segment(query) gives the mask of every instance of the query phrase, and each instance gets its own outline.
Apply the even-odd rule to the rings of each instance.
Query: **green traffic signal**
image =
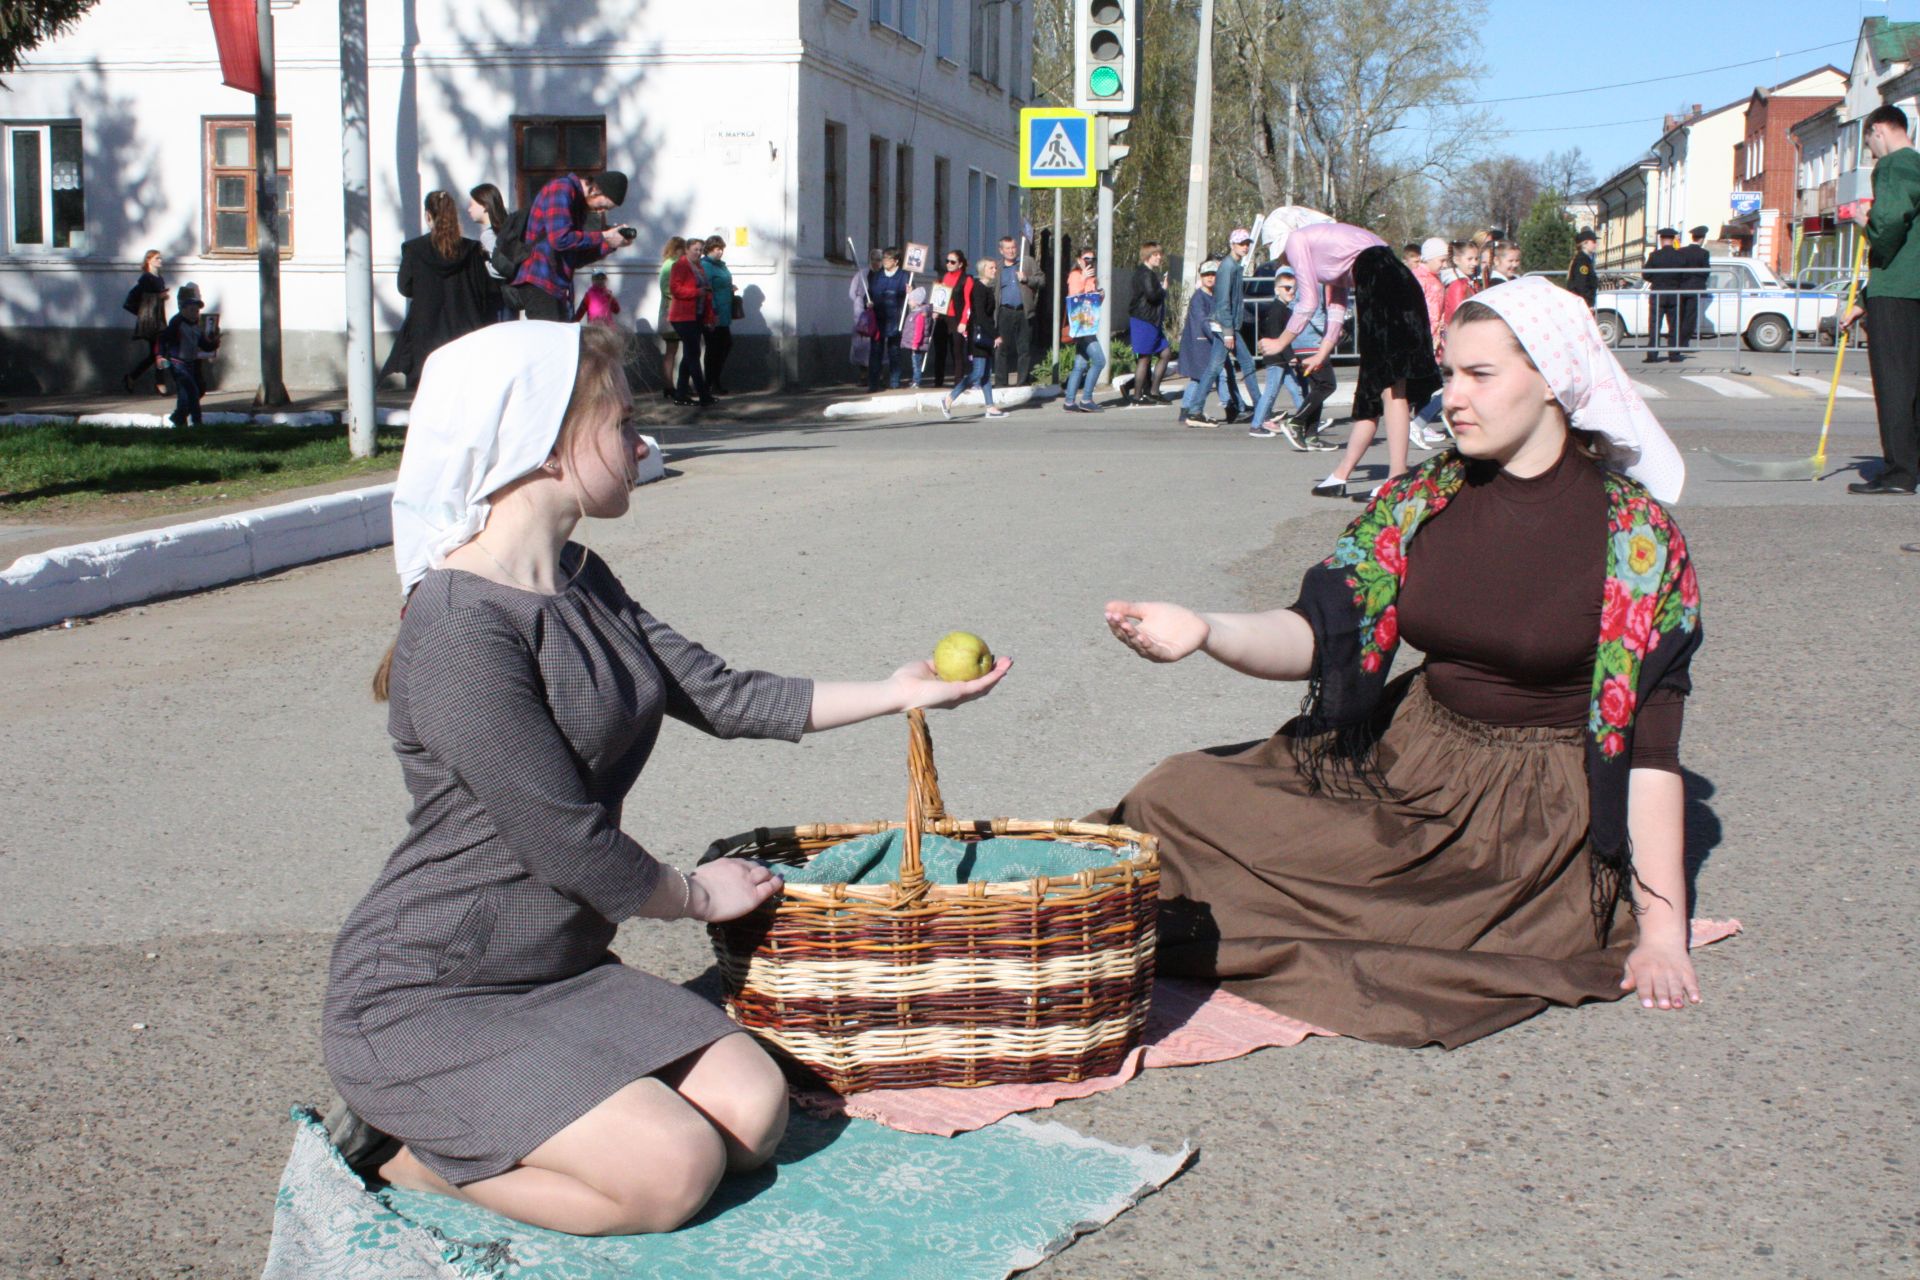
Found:
[[[1092,96],[1102,98],[1111,97],[1119,93],[1122,86],[1120,73],[1109,66],[1101,66],[1093,69],[1089,75],[1088,86]]]

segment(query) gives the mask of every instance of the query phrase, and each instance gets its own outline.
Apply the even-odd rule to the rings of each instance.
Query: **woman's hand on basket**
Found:
[[[1202,648],[1210,636],[1210,625],[1200,614],[1183,606],[1159,602],[1109,601],[1105,609],[1105,620],[1116,638],[1139,655],[1151,661],[1166,663],[1177,662]]]
[[[888,678],[901,694],[901,711],[917,708],[951,708],[984,696],[1007,674],[1012,664],[1012,658],[999,657],[988,674],[972,680],[951,682],[940,679],[929,660],[916,661],[899,668]]]
[[[1621,986],[1623,990],[1636,991],[1643,1007],[1678,1011],[1701,1001],[1698,979],[1686,947],[1644,941],[1629,953]]]
[[[781,889],[784,882],[780,877],[759,863],[737,858],[724,858],[698,868],[689,878],[689,891],[686,914],[690,918],[711,922],[732,920],[752,911]]]

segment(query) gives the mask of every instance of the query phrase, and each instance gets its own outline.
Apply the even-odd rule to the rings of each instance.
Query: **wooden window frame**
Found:
[[[0,187],[4,187],[5,201],[0,213],[6,231],[0,246],[10,256],[23,257],[84,255],[87,251],[87,220],[85,182],[85,137],[82,122],[69,119],[0,121],[0,142],[5,144],[0,159]],[[16,215],[20,179],[16,164],[18,139],[33,137],[34,185],[34,214],[40,239],[23,243],[17,239],[20,229]],[[57,187],[55,132],[77,134],[80,170],[78,187]],[[81,209],[77,224],[68,226],[69,244],[54,245],[62,220],[56,191],[77,190]],[[72,235],[78,234],[79,244],[72,243]]]
[[[258,255],[257,220],[257,142],[254,117],[210,116],[202,118],[203,172],[203,256],[215,258],[241,258]],[[278,146],[276,150],[276,174],[281,180],[284,196],[279,214],[285,223],[278,248],[281,259],[294,257],[297,231],[295,174],[297,161],[291,116],[283,115],[276,118],[276,133],[286,134],[286,164],[281,166]],[[247,134],[248,165],[243,167],[219,165],[215,131],[240,128]],[[215,237],[220,213],[241,213],[245,217],[246,247],[219,246]],[[218,200],[221,179],[237,179],[243,182],[244,200],[240,205],[221,205]]]
[[[842,123],[828,119],[824,122],[823,205],[824,256],[829,262],[851,263],[843,247],[846,237],[847,127]]]
[[[534,115],[511,118],[513,142],[513,179],[514,208],[529,209],[541,189],[555,178],[573,174],[586,178],[603,171],[607,166],[607,132],[605,116]],[[557,165],[528,165],[526,150],[529,130],[556,128],[563,132],[556,140]],[[568,163],[566,130],[579,127],[598,128],[599,144],[592,164]]]

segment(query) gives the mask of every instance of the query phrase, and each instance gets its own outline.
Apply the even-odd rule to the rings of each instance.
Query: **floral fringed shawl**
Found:
[[[1603,936],[1633,869],[1627,825],[1628,781],[1636,710],[1656,687],[1690,691],[1689,664],[1702,639],[1698,585],[1683,536],[1664,508],[1635,479],[1607,470],[1608,530],[1604,592],[1585,738],[1596,926]],[[1388,485],[1341,537],[1331,557],[1307,572],[1295,608],[1311,625],[1317,642],[1313,678],[1296,733],[1302,770],[1316,788],[1332,773],[1381,785],[1373,755],[1382,727],[1375,721],[1400,633],[1396,601],[1407,569],[1406,548],[1425,522],[1446,508],[1465,483],[1466,462],[1451,450]]]

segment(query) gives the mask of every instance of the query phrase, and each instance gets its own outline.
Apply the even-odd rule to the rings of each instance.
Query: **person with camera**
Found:
[[[608,211],[624,203],[628,186],[627,175],[611,169],[588,179],[571,174],[553,180],[541,188],[527,215],[525,238],[531,247],[508,289],[509,300],[528,318],[567,322],[574,307],[572,279],[575,271],[635,242],[637,231],[629,226],[618,226],[605,231],[587,230],[588,215]]]

